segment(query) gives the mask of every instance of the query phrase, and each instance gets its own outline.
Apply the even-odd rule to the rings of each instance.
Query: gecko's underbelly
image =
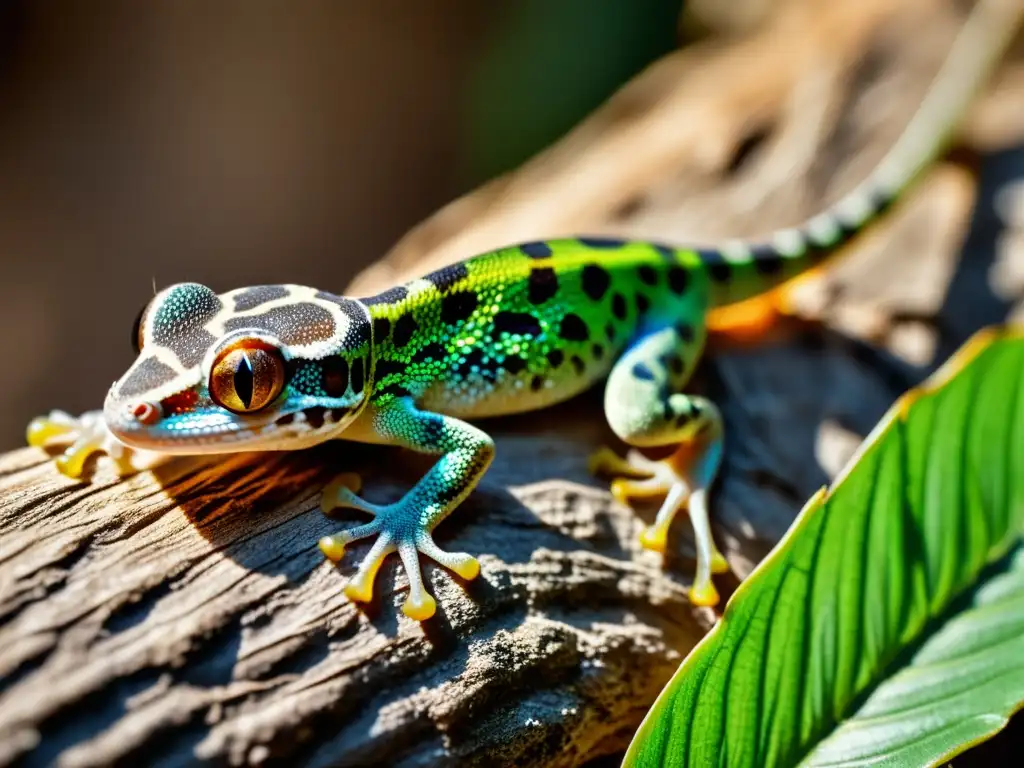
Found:
[[[461,418],[475,419],[529,412],[557,404],[585,391],[607,375],[610,366],[591,364],[581,376],[573,372],[550,372],[546,375],[525,372],[514,375],[504,374],[491,381],[481,375],[459,380],[444,380],[433,383],[417,400],[421,408]]]

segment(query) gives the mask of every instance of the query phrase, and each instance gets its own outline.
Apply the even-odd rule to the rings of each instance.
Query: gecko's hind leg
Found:
[[[668,529],[681,509],[688,508],[694,532],[698,566],[689,596],[696,605],[715,605],[719,598],[710,575],[728,570],[727,563],[714,543],[708,518],[707,493],[721,462],[723,430],[719,410],[708,399],[671,391],[684,383],[697,359],[703,337],[696,338],[693,329],[668,328],[643,338],[618,361],[609,378],[605,396],[605,410],[610,426],[624,442],[640,448],[676,445],[677,449],[666,459],[654,461],[633,450],[626,461],[609,459],[608,453],[598,453],[593,468],[631,477],[612,482],[613,493],[622,500],[663,495],[664,501],[653,524],[640,537],[645,548],[664,552]]]

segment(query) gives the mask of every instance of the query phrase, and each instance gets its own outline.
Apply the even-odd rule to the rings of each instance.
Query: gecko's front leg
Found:
[[[55,463],[60,472],[76,480],[82,476],[88,459],[95,453],[104,453],[110,457],[118,474],[125,477],[154,467],[170,458],[164,454],[130,447],[121,442],[110,432],[101,410],[87,411],[76,417],[63,411],[55,410],[46,415],[32,419],[26,431],[26,438],[29,446],[45,448],[64,448],[63,452],[57,457]]]
[[[355,508],[373,515],[372,522],[320,539],[320,549],[333,561],[341,560],[347,543],[377,534],[376,541],[345,590],[349,599],[365,602],[371,600],[375,575],[386,556],[397,549],[408,576],[411,590],[402,611],[411,618],[422,621],[434,616],[436,601],[425,589],[418,560],[421,552],[465,579],[474,579],[479,573],[479,562],[469,554],[445,552],[432,539],[432,530],[468,496],[490,464],[494,455],[494,443],[486,433],[458,419],[418,409],[407,396],[395,399],[365,414],[379,441],[442,457],[400,501],[384,505],[370,504],[356,495],[349,475],[343,475],[325,490],[323,504],[325,512],[339,506]]]

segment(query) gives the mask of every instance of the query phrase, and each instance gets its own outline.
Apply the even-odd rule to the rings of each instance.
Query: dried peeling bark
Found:
[[[370,500],[396,499],[425,469],[424,459],[386,449],[334,445],[298,454],[235,457],[218,465],[187,461],[118,483],[102,465],[90,485],[61,478],[39,450],[15,451],[0,460],[0,765],[213,764],[570,766],[622,749],[660,687],[715,617],[688,604],[684,591],[692,566],[689,535],[680,524],[666,567],[635,543],[643,518],[618,505],[585,470],[588,451],[611,438],[600,415],[599,392],[543,414],[491,423],[499,457],[477,492],[438,531],[441,545],[480,555],[483,577],[467,585],[427,566],[440,615],[421,627],[400,615],[405,581],[392,560],[379,574],[379,600],[364,612],[346,601],[339,589],[366,546],[337,567],[324,562],[314,542],[339,525],[317,512],[319,490],[338,469],[361,470]],[[672,237],[747,232],[796,221],[814,203],[846,189],[896,133],[928,79],[956,19],[949,3],[909,0],[895,17],[880,12],[883,3],[863,0],[839,13],[833,4],[816,4],[820,27],[792,31],[783,57],[775,28],[722,49],[696,49],[647,72],[614,104],[534,164],[440,213],[386,259],[376,277],[429,268],[461,251],[574,228]],[[893,399],[980,325],[1002,319],[1024,291],[1021,235],[1005,237],[995,212],[1024,230],[1024,194],[994,207],[996,187],[1024,176],[1024,151],[986,159],[978,214],[962,250],[963,224],[975,196],[966,170],[949,162],[935,172],[872,244],[843,267],[844,293],[822,303],[823,285],[807,290],[830,327],[803,325],[761,347],[715,351],[694,382],[722,404],[729,438],[726,465],[715,495],[716,528],[736,574],[719,581],[727,593],[777,541],[807,496],[830,476]],[[677,135],[658,150],[636,143],[664,92],[678,92]],[[829,108],[807,118],[804,76],[812,51],[834,56],[814,92]],[[722,172],[751,127],[768,123],[778,132],[734,169]],[[837,76],[856,54],[870,51],[871,71],[849,79]],[[988,274],[996,257],[1006,275],[1001,296],[992,295]],[[791,9],[782,24],[813,24]],[[594,156],[613,146],[601,175]],[[629,170],[627,157],[652,154]],[[809,130],[807,147],[793,136]]]

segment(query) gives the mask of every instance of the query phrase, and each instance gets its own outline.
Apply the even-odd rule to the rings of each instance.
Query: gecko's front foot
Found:
[[[417,621],[423,621],[432,617],[436,610],[436,601],[425,589],[418,558],[419,551],[468,581],[476,578],[480,571],[479,562],[469,554],[442,551],[436,544],[424,521],[431,519],[431,510],[422,509],[410,494],[393,504],[377,505],[365,501],[356,494],[360,487],[359,476],[348,472],[338,477],[325,488],[322,504],[325,513],[339,507],[353,508],[374,515],[371,522],[322,538],[318,545],[326,557],[335,562],[342,558],[347,544],[376,534],[378,538],[343,591],[352,601],[365,602],[372,600],[374,579],[387,554],[398,551],[409,580],[410,592],[402,610],[409,617]]]
[[[664,499],[654,523],[641,533],[640,542],[643,547],[661,553],[666,551],[668,531],[673,519],[680,510],[687,508],[693,526],[697,556],[697,570],[689,595],[695,605],[714,606],[720,599],[710,576],[727,572],[729,568],[727,561],[715,545],[708,520],[706,475],[714,473],[701,465],[714,458],[697,454],[690,445],[684,444],[665,460],[653,461],[633,448],[623,460],[608,448],[603,448],[591,457],[590,468],[593,473],[614,476],[610,489],[616,500],[628,505],[635,500]]]
[[[59,471],[69,477],[77,479],[82,476],[87,461],[94,453],[104,453],[112,459],[120,476],[130,475],[152,466],[158,459],[158,454],[133,449],[118,441],[109,430],[100,410],[88,411],[77,417],[60,410],[54,410],[48,415],[33,419],[27,427],[26,438],[29,446],[47,448],[64,448],[63,452],[56,458],[55,463]]]

